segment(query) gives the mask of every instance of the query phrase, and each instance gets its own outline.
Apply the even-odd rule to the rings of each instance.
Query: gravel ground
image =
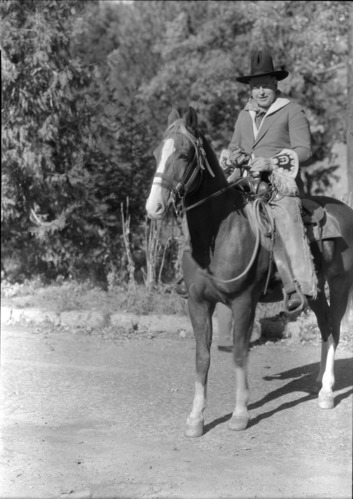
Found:
[[[320,350],[318,346],[290,339],[253,345],[250,352],[249,380],[251,389],[250,426],[243,432],[231,432],[226,425],[234,407],[232,359],[230,354],[221,352],[213,345],[209,384],[209,398],[204,436],[196,440],[184,437],[184,424],[192,405],[195,348],[192,336],[184,332],[138,331],[123,335],[115,334],[112,328],[98,330],[40,326],[28,327],[12,325],[2,327],[2,393],[3,409],[1,425],[2,445],[0,490],[2,498],[171,498],[351,498],[352,460],[352,352],[343,345],[338,348],[335,368],[336,374],[335,409],[320,411],[310,390],[317,373]]]

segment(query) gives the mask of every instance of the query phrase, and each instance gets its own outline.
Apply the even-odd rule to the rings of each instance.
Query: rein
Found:
[[[231,279],[226,280],[220,279],[215,277],[206,270],[208,269],[202,269],[202,273],[215,282],[219,283],[220,284],[230,284],[239,280],[245,276],[249,271],[253,264],[257,255],[260,243],[260,231],[259,227],[257,227],[256,234],[256,238],[255,245],[252,256],[247,266],[243,272],[237,276]]]
[[[241,279],[248,273],[254,262],[259,248],[261,232],[265,236],[271,238],[270,249],[270,259],[266,282],[264,290],[264,294],[266,294],[268,288],[273,262],[273,252],[275,228],[275,223],[267,209],[267,223],[264,223],[261,217],[261,210],[264,206],[262,200],[258,198],[254,200],[254,211],[257,222],[256,238],[255,245],[250,261],[244,271],[236,277],[228,280],[219,279],[211,275],[207,270],[201,269],[202,273],[214,281],[220,284],[229,284]]]
[[[186,212],[198,206],[203,204],[209,200],[216,197],[220,195],[236,185],[236,183],[230,183],[229,185],[214,193],[191,205],[187,207],[184,208],[183,211]]]

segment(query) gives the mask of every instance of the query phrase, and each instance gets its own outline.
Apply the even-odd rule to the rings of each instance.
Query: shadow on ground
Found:
[[[263,420],[269,418],[275,414],[299,405],[310,400],[317,398],[317,394],[312,391],[317,376],[318,362],[301,366],[296,368],[281,372],[274,376],[263,376],[264,381],[281,380],[292,380],[284,386],[267,394],[261,399],[256,402],[249,405],[248,408],[250,411],[261,407],[267,403],[296,392],[306,392],[306,395],[291,401],[283,403],[274,409],[263,413],[250,420],[248,428],[256,425]],[[335,407],[336,407],[353,393],[353,357],[345,359],[337,359],[335,362],[335,393],[345,390],[343,393],[335,394]],[[206,425],[204,429],[205,434],[219,425],[224,423],[232,417],[232,413],[227,414],[214,420]]]

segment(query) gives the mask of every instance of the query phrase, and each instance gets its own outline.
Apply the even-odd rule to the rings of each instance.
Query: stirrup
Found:
[[[301,301],[298,307],[293,310],[288,309],[289,294],[290,296],[293,292],[289,293],[283,288],[284,298],[284,303],[283,301],[284,308],[284,312],[289,315],[293,315],[298,313],[304,310],[308,305],[307,299],[301,290],[299,285],[295,282],[294,281],[295,287],[295,291],[293,291],[299,295]]]
[[[174,287],[174,289],[182,298],[187,299],[188,297],[188,292],[185,285],[183,277],[181,277],[173,287]]]

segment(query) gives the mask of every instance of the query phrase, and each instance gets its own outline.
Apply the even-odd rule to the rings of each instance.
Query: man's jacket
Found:
[[[253,157],[261,157],[270,158],[282,151],[284,149],[290,149],[296,152],[301,165],[305,164],[311,157],[311,141],[309,123],[301,106],[284,98],[277,98],[268,110],[258,130],[255,124],[255,111],[246,108],[241,111],[236,122],[234,132],[229,146],[229,150],[239,147],[249,154]]]

